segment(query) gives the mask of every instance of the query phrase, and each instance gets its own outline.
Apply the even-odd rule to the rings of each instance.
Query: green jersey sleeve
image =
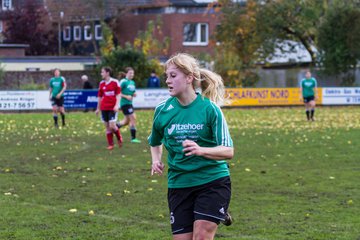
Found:
[[[160,114],[165,105],[166,102],[162,102],[164,103],[161,103],[156,107],[153,120],[152,130],[148,138],[148,142],[150,146],[158,146],[162,144],[163,137],[163,132],[160,128],[159,123]]]
[[[211,105],[214,111],[211,117],[211,125],[214,139],[216,139],[217,145],[220,145],[228,147],[233,147],[233,143],[227,124],[226,120],[220,108],[216,104],[212,103],[211,104]]]

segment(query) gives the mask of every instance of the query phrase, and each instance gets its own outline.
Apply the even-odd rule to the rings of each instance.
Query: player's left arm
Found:
[[[222,112],[218,106],[212,103],[212,110],[209,114],[209,119],[211,126],[213,134],[213,138],[215,139],[217,146],[213,147],[201,147],[195,142],[191,140],[187,140],[183,141],[183,150],[186,156],[195,155],[215,160],[219,160],[230,159],[234,156],[233,142],[231,138],[227,124]]]
[[[122,94],[117,94],[116,97],[116,103],[113,110],[116,112],[118,111],[120,103],[120,95]]]
[[[60,98],[65,91],[67,86],[65,78],[64,80],[63,78],[62,89],[58,94],[58,95],[55,97]]]
[[[131,101],[133,97],[130,95],[126,95],[122,93],[120,94],[121,98],[124,98],[130,101]]]
[[[185,154],[185,156],[190,156],[192,155],[201,156],[209,159],[218,160],[232,159],[234,155],[234,151],[233,147],[224,146],[220,145],[215,147],[201,147],[195,142],[191,140],[187,140],[183,141],[183,150]]]

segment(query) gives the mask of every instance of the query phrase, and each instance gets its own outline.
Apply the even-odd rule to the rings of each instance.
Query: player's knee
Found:
[[[198,240],[213,239],[214,236],[216,231],[217,225],[217,224],[212,222],[199,220],[197,221],[195,221],[195,223],[193,235],[194,238],[192,239]]]
[[[197,231],[193,233],[193,239],[196,240],[204,240],[213,239],[212,236],[211,232],[205,229],[201,229],[197,230]]]

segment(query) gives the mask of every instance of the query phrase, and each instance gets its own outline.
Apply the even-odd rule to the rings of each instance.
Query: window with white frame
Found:
[[[208,45],[208,35],[209,37],[208,28],[208,24],[206,23],[185,23],[183,26],[183,45],[186,46],[204,46]]]
[[[76,41],[80,41],[81,39],[81,27],[79,26],[74,26],[73,28],[73,32],[74,40]]]
[[[64,28],[63,31],[63,41],[71,41],[71,28],[72,27],[68,26]]]
[[[101,25],[95,25],[95,39],[98,40],[102,40],[103,38],[102,34],[102,30]]]
[[[86,25],[85,27],[84,25],[84,39],[87,40],[92,40],[92,36],[91,27],[90,25]]]
[[[2,0],[2,10],[7,10],[12,9],[12,0]]]

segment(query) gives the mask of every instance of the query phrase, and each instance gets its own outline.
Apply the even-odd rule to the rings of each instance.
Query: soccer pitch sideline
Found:
[[[171,239],[167,198],[166,176],[150,176],[150,154],[146,139],[150,132],[153,112],[137,110],[138,137],[143,141],[139,144],[132,144],[128,127],[121,129],[125,142],[122,149],[106,150],[104,127],[94,113],[72,112],[67,115],[67,128],[54,129],[51,113],[0,114],[0,239]],[[216,239],[342,239],[347,240],[360,239],[360,107],[327,108],[316,108],[316,122],[307,122],[303,108],[224,109],[235,147],[235,157],[230,162],[233,194],[230,209],[235,222],[230,227],[220,225]]]

